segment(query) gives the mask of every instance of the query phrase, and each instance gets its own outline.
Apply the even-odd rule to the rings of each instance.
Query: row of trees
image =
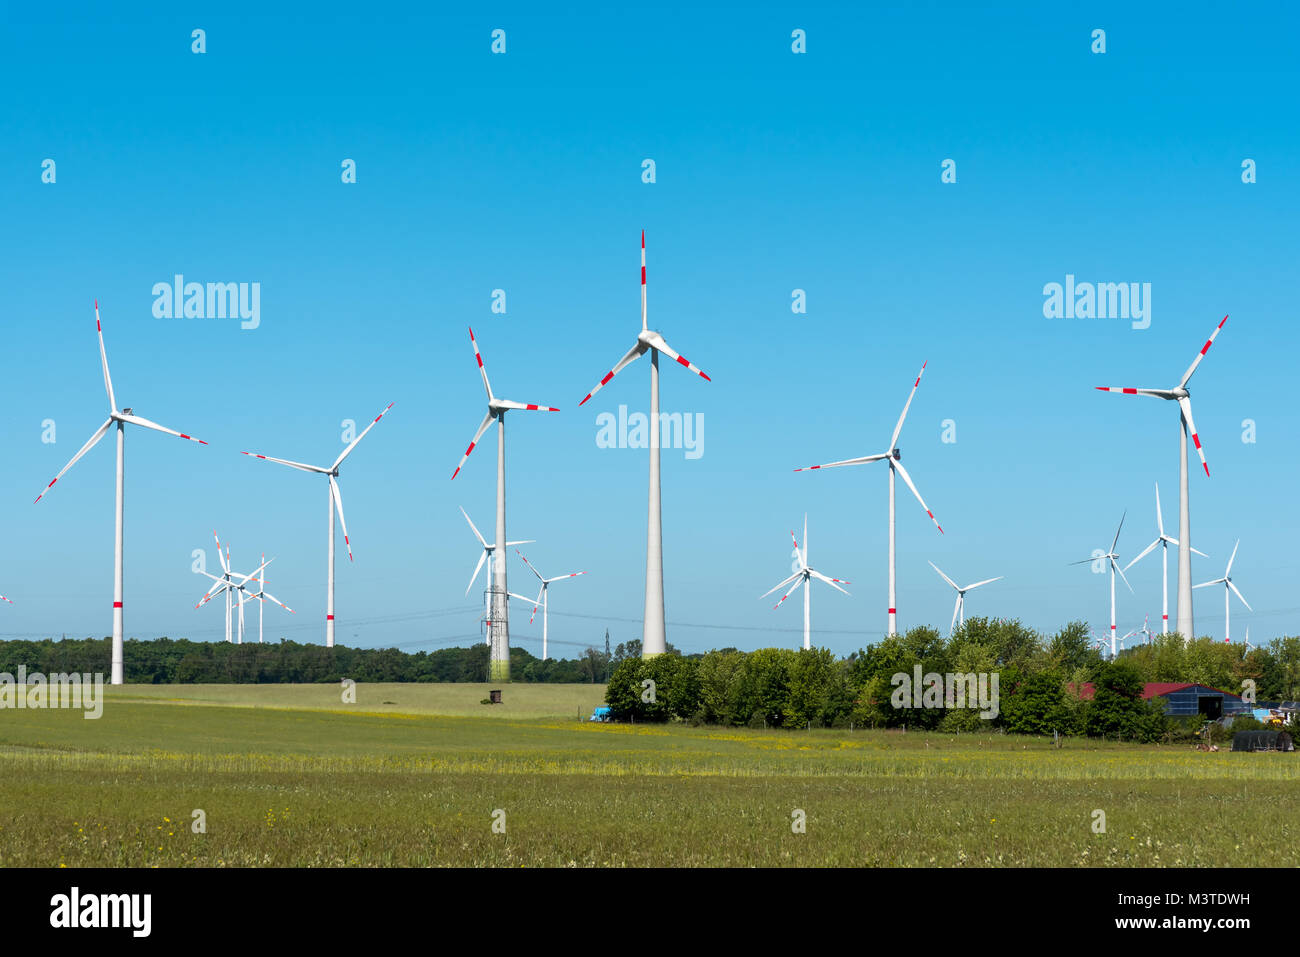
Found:
[[[406,653],[394,648],[368,649],[291,642],[231,644],[161,638],[153,640],[128,640],[124,642],[124,678],[129,683],[303,683],[336,682],[345,677],[365,682],[485,682],[489,657],[486,645]],[[30,673],[106,673],[110,670],[111,638],[0,642],[0,671],[15,675],[21,665]],[[590,648],[578,659],[540,660],[522,648],[511,648],[512,680],[524,682],[571,683],[601,683],[607,680],[615,655]]]
[[[1015,621],[972,617],[946,640],[933,628],[917,627],[839,660],[825,649],[742,651],[726,649],[696,656],[664,655],[649,660],[629,659],[616,666],[607,689],[607,702],[620,720],[660,721],[677,719],[700,723],[779,727],[834,726],[906,727],[950,731],[1002,729],[1015,733],[1089,735],[1148,741],[1186,732],[1197,720],[1181,723],[1165,719],[1163,700],[1144,701],[1141,696],[1147,681],[1193,682],[1240,694],[1247,679],[1255,682],[1258,699],[1300,699],[1300,639],[1280,638],[1263,648],[1252,649],[1200,639],[1185,644],[1179,635],[1162,636],[1107,663],[1093,645],[1084,622],[1073,623],[1047,638]],[[915,676],[918,666],[922,674],[997,674],[998,707],[914,707],[910,696],[902,699],[897,675]],[[1081,693],[1086,682],[1095,688],[1091,700]]]

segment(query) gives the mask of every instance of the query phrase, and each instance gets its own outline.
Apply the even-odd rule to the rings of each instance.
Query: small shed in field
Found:
[[[1288,752],[1296,750],[1290,734],[1284,731],[1267,730],[1237,731],[1233,736],[1231,751],[1284,751]]]

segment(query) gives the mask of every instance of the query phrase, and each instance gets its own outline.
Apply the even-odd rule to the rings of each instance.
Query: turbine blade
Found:
[[[1167,399],[1177,398],[1172,390],[1158,389],[1151,389],[1128,387],[1110,387],[1100,386],[1095,388],[1100,391],[1104,391],[1112,393],[1118,393],[1130,395],[1142,395]]]
[[[95,300],[94,307],[95,311],[99,348],[106,391],[110,406],[110,413],[115,413],[117,409],[105,349],[97,300]]]
[[[1209,556],[1195,548],[1191,546],[1190,551],[1202,557],[1208,558]],[[1173,544],[1177,544],[1176,542]]]
[[[101,440],[115,420],[110,418],[99,428],[64,467],[38,496],[34,503],[38,503],[50,488],[65,474],[71,469],[73,465]]]
[[[275,603],[292,614],[295,614],[294,610],[276,598],[268,592],[263,591],[258,593],[255,597],[267,599]]]
[[[468,595],[470,590],[476,580],[478,575],[484,564],[488,553],[486,547],[480,554],[479,560],[476,566],[472,577],[466,589],[465,594]]]
[[[913,388],[910,393],[892,435],[889,449],[892,451],[895,447],[915,393],[918,387],[925,368],[929,360],[925,360],[915,381]]]
[[[944,573],[932,562],[928,562],[945,581],[955,589],[960,590],[959,586],[957,586],[955,582]]]
[[[392,407],[394,403],[390,402],[372,421],[344,450],[334,462],[331,471],[342,463],[365,436]]]
[[[490,402],[494,398],[486,372],[479,348],[471,327],[469,327],[469,331],[471,342],[487,396]]]
[[[1191,435],[1196,449],[1208,478],[1209,474],[1208,464],[1193,422],[1190,399],[1185,396],[1177,398],[1186,422],[1187,428]]]
[[[896,469],[923,508],[934,523],[941,534],[943,533],[943,529],[923,499],[909,475],[899,461],[892,459],[890,461],[890,466]]]
[[[1207,340],[1182,377],[1179,383],[1179,388],[1184,388],[1191,378],[1226,322],[1228,316],[1225,315]]]
[[[1242,594],[1233,582],[1229,581],[1228,580],[1227,585],[1249,610],[1253,610]]]
[[[333,475],[329,475],[329,482],[331,494],[334,499],[340,523],[345,539],[345,545],[348,551],[350,561],[354,561],[350,546],[350,541],[346,526],[341,499],[341,492]]]
[[[778,602],[774,607],[773,605],[774,610],[780,607],[781,604],[802,585],[804,584],[805,580],[804,576],[797,575],[798,580],[782,598]]]
[[[1150,553],[1161,543],[1162,539],[1158,538],[1144,549],[1140,554],[1123,567],[1125,571],[1130,568],[1143,558]]]
[[[586,574],[586,570],[577,572],[551,578],[543,580],[548,585],[551,583]]]
[[[710,377],[697,367],[671,348],[659,333],[651,332],[647,334],[653,348],[695,373],[707,381],[711,381]]]
[[[801,568],[807,568],[806,558],[804,554],[801,550],[798,542],[794,534],[793,530],[791,530],[792,541],[797,555],[798,555]]]
[[[1126,517],[1126,511],[1122,515],[1121,522],[1120,522],[1110,550],[1111,555],[1115,553],[1115,549],[1117,545],[1118,538],[1122,530],[1122,526]]]
[[[1222,578],[1194,585],[1193,584],[1193,589],[1201,588],[1224,583],[1227,580]]]
[[[1158,483],[1155,485],[1157,512],[1158,529],[1160,537],[1164,538],[1164,534],[1162,515],[1159,492]]]
[[[831,578],[820,573],[813,569],[809,569],[809,574],[821,581],[849,596],[849,593],[843,588],[839,584],[842,580]],[[846,581],[845,583],[851,583]]]
[[[649,347],[639,339],[636,343],[584,398],[579,404],[580,406],[590,399],[599,391],[620,371],[644,353]]]
[[[473,438],[451,478],[455,478],[476,446],[479,440],[495,418],[495,413],[489,410],[482,421]]]
[[[980,581],[966,587],[964,591],[969,591],[987,584],[1000,580],[1006,576],[998,576],[998,577]]]
[[[473,533],[484,549],[488,549],[488,545],[462,506],[460,508]]]
[[[155,422],[133,414],[119,413],[118,417],[124,421],[185,439],[200,444],[208,445],[206,441],[195,438],[189,435],[163,426]]]
[[[219,538],[215,529],[213,531],[215,543],[216,541],[218,556],[220,565],[224,573],[229,574],[229,569]]]
[[[790,584],[802,575],[802,570],[791,575],[766,592],[759,596],[760,600],[780,589]]]
[[[801,471],[864,464],[890,457],[887,452],[848,460],[843,460],[825,464],[799,468],[795,469],[796,472]]]
[[[544,583],[546,581],[535,568],[518,549],[515,549],[517,554],[525,563],[539,581]]]
[[[270,461],[300,470],[310,472],[322,474],[329,474],[331,469],[324,468],[305,464],[289,460],[280,459],[256,453],[242,451],[241,454],[263,460]]]
[[[1112,557],[1111,562],[1113,567],[1119,574],[1121,578],[1132,594],[1135,594],[1134,590],[1124,574],[1123,570],[1119,566]]]
[[[1225,572],[1225,580],[1230,574],[1232,566],[1235,560],[1235,556],[1239,547],[1240,541],[1238,538],[1226,567]]]
[[[539,411],[560,411],[559,408],[538,404],[529,404],[506,400],[497,399],[494,404],[498,407],[503,407],[507,409]]]

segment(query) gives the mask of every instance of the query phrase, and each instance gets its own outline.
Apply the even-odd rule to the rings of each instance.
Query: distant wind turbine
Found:
[[[888,572],[889,594],[887,635],[897,634],[896,578],[895,507],[895,473],[901,476],[941,535],[943,530],[926,504],[905,468],[901,464],[901,453],[897,444],[905,419],[927,363],[923,362],[921,369],[891,437],[890,444],[884,452],[868,456],[797,469],[794,471],[801,471],[864,464],[886,459],[889,465],[889,567]]]
[[[551,578],[544,578],[521,552],[516,548],[516,552],[537,578],[541,584],[537,599],[533,603],[533,610],[529,620],[529,624],[533,622],[539,603],[543,611],[543,630],[542,661],[547,660],[548,656],[547,646],[548,636],[548,603],[549,585],[554,582],[586,574],[585,570]]]
[[[1225,585],[1225,642],[1230,641],[1230,592],[1236,595],[1249,610],[1253,610],[1231,578],[1231,569],[1241,540],[1238,540],[1229,559],[1224,575],[1220,578],[1193,586],[1199,588],[1220,584]]]
[[[1124,567],[1125,572],[1159,546],[1162,552],[1162,634],[1168,634],[1168,576],[1167,551],[1169,545],[1179,546],[1179,541],[1166,534],[1163,525],[1158,485],[1155,486],[1158,530],[1158,537],[1137,556]],[[1191,551],[1203,557],[1209,557],[1192,547]]]
[[[952,621],[950,625],[950,636],[956,626],[964,625],[964,597],[967,592],[979,587],[1002,579],[1004,576],[983,580],[964,587],[959,586],[933,563],[929,562],[936,572],[951,586],[957,591],[956,601]]]
[[[1108,561],[1110,572],[1110,647],[1112,659],[1116,657],[1118,649],[1118,641],[1116,635],[1115,579],[1117,572],[1132,594],[1133,589],[1117,563],[1118,555],[1115,550],[1120,532],[1126,515],[1126,511],[1122,517],[1110,550],[1101,557]],[[1094,562],[1098,559],[1094,557],[1069,564],[1076,565]]]
[[[804,634],[803,645],[804,649],[810,649],[810,607],[811,579],[815,578],[848,595],[847,591],[839,585],[852,583],[850,581],[825,576],[808,565],[808,543],[807,516],[805,513],[804,530],[804,543],[801,549],[798,541],[791,532],[797,558],[798,568],[793,574],[759,597],[764,598],[787,585],[794,584],[773,607],[775,611],[797,588],[804,586]]]

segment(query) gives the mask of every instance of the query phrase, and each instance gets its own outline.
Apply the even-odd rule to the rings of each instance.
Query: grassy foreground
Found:
[[[506,705],[482,706],[487,685],[361,685],[354,705],[343,705],[336,687],[128,686],[111,694],[98,721],[71,711],[0,710],[0,866],[313,866],[376,865],[603,866],[959,865],[1294,866],[1300,861],[1292,796],[1300,782],[1300,754],[1197,753],[1187,748],[1049,742],[1015,737],[595,725],[575,720],[601,698],[600,686],[505,686]],[[190,829],[195,809],[205,812],[206,834]],[[1106,833],[1093,832],[1096,810],[1105,811]],[[792,831],[796,810],[806,815],[806,833]]]

